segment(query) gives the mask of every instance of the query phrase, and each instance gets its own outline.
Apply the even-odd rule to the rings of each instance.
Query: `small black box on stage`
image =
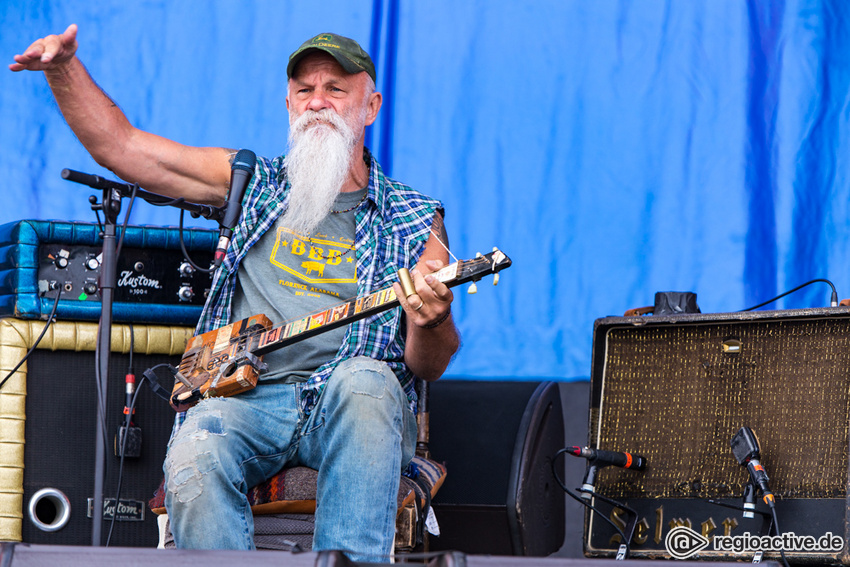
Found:
[[[124,458],[137,458],[141,455],[142,441],[142,430],[138,427],[130,426],[126,441],[124,440],[125,432],[129,429],[125,426],[120,426],[114,438],[114,455],[121,458],[123,448]]]

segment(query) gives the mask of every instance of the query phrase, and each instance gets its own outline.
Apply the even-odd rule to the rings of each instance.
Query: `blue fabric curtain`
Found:
[[[385,103],[368,143],[391,175],[444,201],[453,253],[463,258],[499,245],[515,262],[496,289],[484,283],[474,297],[456,289],[455,313],[465,344],[448,372],[457,377],[567,380],[589,376],[593,320],[652,303],[655,291],[695,291],[704,313],[746,308],[813,278],[831,278],[842,297],[850,297],[850,263],[847,231],[850,104],[850,4],[840,0],[668,0],[521,0],[501,1],[327,0],[323,2],[152,0],[140,2],[35,1],[5,4],[0,15],[2,52],[9,61],[35,38],[79,23],[80,56],[98,82],[138,127],[189,144],[249,148],[268,157],[284,152],[288,123],[284,105],[287,56],[309,37],[329,30],[355,38],[373,54]],[[89,158],[62,121],[41,74],[0,72],[0,170],[4,177],[0,223],[24,219],[93,220],[85,189],[60,179],[62,167],[109,175]],[[768,307],[791,308],[827,305],[830,289],[817,283]],[[130,221],[137,224],[177,225],[177,212],[137,204]]]

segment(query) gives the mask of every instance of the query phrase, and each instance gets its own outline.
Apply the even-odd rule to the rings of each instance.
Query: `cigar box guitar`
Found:
[[[184,411],[206,396],[232,396],[255,387],[260,373],[266,368],[261,358],[267,353],[330,330],[399,306],[398,300],[391,286],[375,292],[275,326],[265,315],[259,314],[191,338],[175,374],[176,379],[169,402],[176,411]],[[498,272],[510,266],[512,261],[497,248],[490,253],[468,260],[457,261],[432,274],[440,281],[449,287],[477,281],[490,274],[494,274],[494,286],[498,281]]]

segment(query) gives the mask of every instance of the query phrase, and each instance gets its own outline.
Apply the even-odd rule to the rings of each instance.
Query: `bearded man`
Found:
[[[438,380],[460,343],[451,315],[452,292],[430,274],[448,262],[440,203],[388,178],[364,145],[365,127],[374,123],[383,99],[375,89],[375,68],[368,54],[352,39],[325,33],[305,42],[289,59],[286,105],[290,115],[289,153],[274,159],[260,158],[242,203],[242,214],[221,267],[217,272],[197,332],[204,332],[262,312],[277,324],[393,284],[402,306],[265,356],[269,369],[255,389],[230,398],[210,398],[199,403],[179,418],[165,460],[166,503],[176,544],[184,548],[253,549],[253,520],[245,492],[289,465],[302,464],[319,470],[314,550],[341,549],[358,561],[385,561],[392,551],[399,473],[413,455],[415,440],[413,379]],[[232,149],[190,147],[135,129],[111,99],[95,84],[76,55],[76,26],[72,24],[64,33],[37,40],[9,66],[12,71],[43,70],[67,123],[97,162],[127,180],[157,193],[194,202],[222,205],[229,186]],[[400,267],[410,267],[417,292],[405,299],[395,275]]]

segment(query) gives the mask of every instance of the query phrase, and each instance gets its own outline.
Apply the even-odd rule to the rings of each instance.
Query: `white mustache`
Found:
[[[346,123],[342,117],[331,109],[323,109],[319,111],[306,111],[296,118],[296,119],[291,125],[291,130],[295,133],[300,134],[311,128],[325,124],[333,127],[338,130],[346,127]]]

